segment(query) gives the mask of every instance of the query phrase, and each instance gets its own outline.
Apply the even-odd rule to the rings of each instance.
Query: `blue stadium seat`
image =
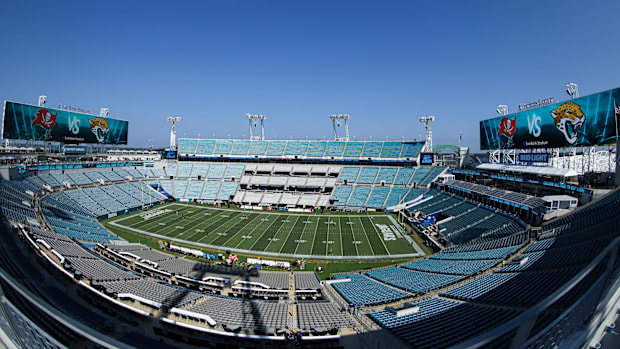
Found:
[[[379,157],[383,144],[383,142],[373,141],[367,141],[365,142],[364,143],[364,148],[362,153],[362,157],[367,157],[372,158]]]
[[[308,157],[317,158],[323,157],[325,153],[327,145],[328,142],[324,141],[310,141],[309,144],[307,154]]]
[[[250,145],[250,141],[248,140],[235,140],[232,147],[231,154],[232,155],[237,155],[244,156],[248,154],[249,149]]]
[[[286,141],[269,141],[269,145],[266,152],[266,156],[282,156],[284,152],[284,150],[286,146]]]
[[[364,142],[358,141],[350,141],[348,142],[347,142],[344,150],[343,157],[348,158],[358,158],[361,156],[363,147],[364,146]]]
[[[292,140],[287,142],[287,145],[284,154],[286,155],[293,156],[297,155],[298,156],[302,156],[306,154],[308,147],[308,141],[292,141]]]
[[[213,154],[220,155],[229,155],[232,149],[233,140],[217,140],[215,147],[213,151]]]

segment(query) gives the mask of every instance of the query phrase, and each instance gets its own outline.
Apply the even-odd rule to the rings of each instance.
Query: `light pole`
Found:
[[[579,96],[578,84],[571,82],[570,82],[565,85],[567,87],[566,92],[570,95],[572,99],[578,98]]]
[[[497,107],[496,111],[499,115],[503,116],[508,115],[508,106],[506,105],[497,105]]]

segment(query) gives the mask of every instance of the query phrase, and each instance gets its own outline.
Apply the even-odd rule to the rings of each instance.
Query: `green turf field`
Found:
[[[122,229],[173,241],[183,242],[200,247],[224,249],[240,252],[298,257],[367,259],[377,257],[389,258],[422,255],[422,251],[404,231],[390,215],[375,215],[371,216],[338,214],[322,215],[270,213],[221,209],[178,203],[172,203],[116,219],[108,223]]]

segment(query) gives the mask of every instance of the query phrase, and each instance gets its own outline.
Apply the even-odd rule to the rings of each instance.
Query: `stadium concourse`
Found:
[[[0,248],[0,326],[7,338],[20,347],[286,347],[297,344],[316,347],[436,348],[441,347],[548,347],[589,341],[618,298],[618,231],[620,220],[620,191],[615,189],[563,216],[542,223],[546,208],[538,197],[452,179],[446,167],[419,165],[423,142],[267,141],[180,139],[178,159],[149,162],[34,164],[26,168],[6,167],[0,186],[0,204],[5,223]],[[405,262],[371,269],[334,273],[325,281],[314,271],[289,270],[291,257],[314,259],[375,260],[407,255]],[[126,240],[100,224],[100,219],[150,240],[156,236],[160,249]],[[436,253],[425,256],[410,234],[424,236],[428,243],[441,239]],[[236,250],[262,260],[250,263],[233,258]],[[272,263],[288,271],[265,271],[259,264]],[[490,193],[502,198],[501,205],[486,199]],[[519,209],[505,209],[509,202],[519,202]]]

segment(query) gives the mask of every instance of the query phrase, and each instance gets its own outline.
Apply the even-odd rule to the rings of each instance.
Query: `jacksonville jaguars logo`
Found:
[[[583,125],[586,119],[585,115],[582,111],[580,106],[573,102],[568,102],[561,105],[550,113],[553,118],[556,127],[564,136],[567,142],[572,145],[576,143],[578,136],[578,131]]]
[[[95,117],[97,118],[89,119],[89,122],[91,131],[95,136],[98,142],[103,143],[105,137],[109,131],[108,121],[100,117]]]

